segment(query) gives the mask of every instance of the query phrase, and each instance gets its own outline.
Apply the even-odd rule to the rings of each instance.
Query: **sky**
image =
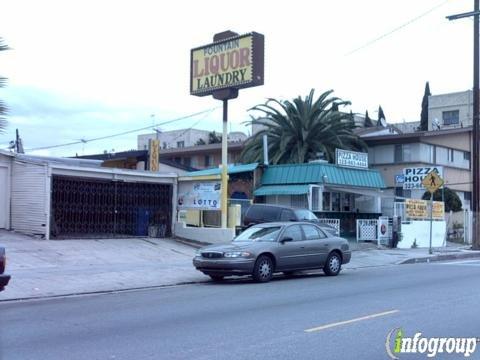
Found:
[[[158,128],[163,131],[193,127],[201,129],[222,131],[221,102],[210,98],[189,95],[190,49],[210,43],[215,33],[231,30],[241,34],[255,31],[265,35],[265,85],[241,90],[238,99],[229,101],[229,129],[248,133],[251,129],[245,124],[251,114],[248,109],[271,98],[288,99],[307,95],[313,87],[317,94],[333,89],[334,95],[352,103],[350,110],[361,113],[368,109],[370,117],[376,119],[378,106],[382,106],[388,122],[419,121],[425,82],[429,81],[432,94],[462,91],[472,88],[473,56],[473,20],[448,21],[445,16],[473,10],[473,0],[418,0],[252,1],[231,2],[212,0],[205,1],[85,0],[17,0],[2,2],[2,19],[0,23],[0,35],[12,50],[0,52],[0,75],[9,78],[8,86],[0,91],[0,96],[9,106],[8,127],[0,137],[0,148],[6,148],[18,128],[28,154],[68,156],[137,149],[137,135],[153,132],[149,129],[95,141],[90,140],[159,124]],[[80,144],[43,149],[51,146],[83,140]]]

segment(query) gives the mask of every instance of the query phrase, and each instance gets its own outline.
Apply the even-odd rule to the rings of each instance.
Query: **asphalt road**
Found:
[[[231,281],[220,284],[210,283],[122,293],[9,303],[0,303],[0,359],[230,359],[387,359],[385,341],[389,330],[401,327],[408,337],[419,331],[425,336],[456,337],[480,337],[480,260],[381,267],[358,270],[346,270],[337,277],[330,278],[320,274],[300,276],[290,279],[280,277],[267,284],[255,284],[248,280]],[[440,358],[463,358],[463,356],[443,354]],[[480,343],[479,348],[470,358],[480,359]],[[427,358],[402,354],[400,358]]]

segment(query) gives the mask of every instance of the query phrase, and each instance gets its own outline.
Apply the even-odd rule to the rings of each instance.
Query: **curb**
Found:
[[[195,240],[187,239],[179,237],[172,237],[173,240],[188,246],[190,246],[197,249],[205,246],[212,245],[209,243],[203,242]]]
[[[452,260],[463,259],[480,258],[480,252],[476,252],[474,253],[467,253],[447,254],[433,255],[433,256],[417,258],[412,258],[402,261],[398,263],[399,265],[408,264],[425,263],[439,261]]]
[[[61,294],[51,295],[44,295],[38,296],[24,297],[5,299],[0,299],[0,304],[4,303],[24,301],[45,300],[60,298],[65,298],[87,296],[94,295],[111,294],[127,292],[141,291],[146,290],[167,288],[188,285],[199,284],[211,281],[207,279],[206,280],[192,281],[182,282],[171,284],[160,285],[156,285],[140,287],[126,288],[110,290],[102,290],[86,292],[81,292]]]

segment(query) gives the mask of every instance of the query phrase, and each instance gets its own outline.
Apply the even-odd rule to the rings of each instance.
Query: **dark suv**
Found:
[[[4,288],[8,283],[10,279],[10,276],[5,274],[4,273],[6,265],[6,255],[5,250],[4,248],[0,246],[0,291],[4,290]]]
[[[293,208],[285,206],[262,204],[252,204],[246,211],[243,218],[243,230],[255,224],[270,222],[287,221],[303,221],[318,222],[318,218],[310,210],[306,209]]]

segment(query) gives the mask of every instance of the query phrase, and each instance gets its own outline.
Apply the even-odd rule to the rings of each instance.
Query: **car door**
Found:
[[[277,258],[277,270],[283,270],[297,269],[305,267],[306,258],[307,256],[303,232],[300,225],[288,225],[285,229],[279,240],[279,245],[276,252]],[[280,240],[291,237],[292,241],[284,242]]]
[[[324,263],[328,254],[329,244],[326,234],[318,227],[312,224],[302,224],[301,226],[304,233],[305,239],[305,248],[307,253],[306,258],[306,262],[309,267],[321,267]]]

